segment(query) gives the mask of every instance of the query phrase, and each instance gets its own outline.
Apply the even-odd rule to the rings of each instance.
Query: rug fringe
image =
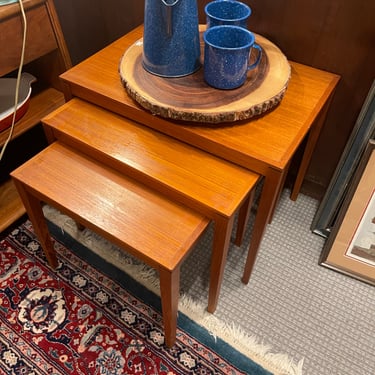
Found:
[[[271,372],[275,375],[302,375],[303,365],[303,359],[296,363],[288,355],[273,352],[271,346],[259,341],[257,337],[250,335],[242,330],[241,328],[232,322],[226,322],[207,312],[206,307],[200,302],[195,301],[191,297],[181,294],[179,302],[179,310],[195,322],[209,331],[214,338],[218,337],[232,346],[241,353],[250,358]],[[46,218],[62,229],[62,232],[66,232],[74,238],[110,263],[121,269],[145,287],[160,296],[159,279],[156,271],[137,259],[125,253],[117,247],[88,229],[79,230],[74,220],[50,206],[46,205],[43,208]]]
[[[273,353],[271,346],[260,342],[258,338],[245,332],[233,322],[226,322],[207,312],[206,307],[199,302],[194,301],[191,297],[187,296],[180,297],[179,310],[200,325],[205,328],[215,337],[219,337],[232,346],[241,353],[250,358],[262,366],[276,375],[302,375],[303,360],[296,363],[285,354]]]

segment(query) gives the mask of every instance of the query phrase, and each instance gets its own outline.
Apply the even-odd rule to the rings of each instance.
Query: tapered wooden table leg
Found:
[[[252,205],[254,200],[255,191],[255,187],[248,196],[240,208],[238,218],[236,235],[235,242],[234,242],[236,246],[241,246],[243,240],[247,225],[251,210]]]
[[[246,285],[249,281],[250,277],[256,258],[259,247],[274,207],[283,178],[282,173],[270,168],[264,182],[263,188],[252,232],[251,240],[245,265],[242,281]]]
[[[269,217],[268,224],[271,224],[276,208],[277,205],[281,195],[289,169],[290,163],[289,163],[282,173],[282,177],[281,181],[279,185],[278,191],[273,205],[272,210]]]
[[[297,198],[301,188],[306,172],[311,160],[317,142],[322,128],[325,121],[332,98],[331,94],[322,110],[316,119],[307,136],[307,141],[303,155],[292,190],[290,197],[294,202]]]
[[[160,288],[162,308],[162,312],[164,324],[165,340],[166,346],[171,347],[175,344],[176,338],[177,321],[178,303],[179,296],[180,274],[180,267],[178,267],[172,271],[161,269],[159,270],[160,282]]]
[[[215,220],[215,224],[212,254],[211,259],[210,282],[208,305],[207,309],[209,313],[214,313],[216,309],[218,301],[220,289],[222,282],[227,255],[234,221],[234,215],[230,218],[218,218]]]
[[[45,218],[43,213],[42,206],[42,202],[32,194],[28,192],[27,188],[23,184],[16,180],[13,181],[25,207],[34,230],[37,237],[44,251],[46,256],[49,263],[52,267],[56,268],[58,264],[56,255]]]

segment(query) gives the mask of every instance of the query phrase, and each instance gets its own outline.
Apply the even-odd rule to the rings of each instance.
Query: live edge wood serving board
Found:
[[[213,88],[206,84],[203,77],[203,66],[196,72],[185,77],[173,78],[160,77],[147,72],[142,65],[143,40],[139,39],[122,56],[119,67],[120,76],[124,87],[130,96],[143,107],[152,113],[169,119],[198,122],[213,126],[222,123],[248,119],[261,114],[275,107],[282,99],[287,88],[291,72],[290,66],[286,58],[277,46],[260,35],[255,34],[256,42],[261,46],[263,51],[261,61],[257,68],[249,72],[245,84],[239,88],[232,90],[221,90]],[[201,59],[203,62],[203,42],[202,47],[202,54]],[[201,26],[201,35],[205,29]]]

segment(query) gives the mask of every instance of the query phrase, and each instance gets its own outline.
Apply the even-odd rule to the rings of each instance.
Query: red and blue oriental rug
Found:
[[[29,220],[9,232],[0,243],[0,374],[58,375],[62,374],[83,375],[97,374],[110,375],[130,374],[153,375],[195,374],[268,375],[272,373],[219,338],[211,336],[210,332],[182,313],[179,314],[176,346],[170,349],[164,346],[164,341],[159,297],[113,266],[108,264],[80,243],[50,223],[59,262],[57,270],[49,268]]]

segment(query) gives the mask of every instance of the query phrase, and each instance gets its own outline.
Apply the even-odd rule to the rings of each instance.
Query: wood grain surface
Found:
[[[203,66],[196,72],[185,77],[171,78],[160,77],[147,72],[143,67],[142,62],[143,40],[139,38],[124,54],[121,59],[119,69],[120,77],[124,87],[130,96],[143,107],[156,115],[171,119],[212,124],[242,120],[259,115],[275,107],[282,99],[287,88],[290,76],[290,66],[286,58],[277,46],[265,38],[255,34],[257,43],[261,46],[263,51],[261,61],[257,68],[249,72],[248,77],[244,85],[236,89],[230,90],[223,90],[212,88],[203,79]],[[203,61],[203,44],[201,60]]]

